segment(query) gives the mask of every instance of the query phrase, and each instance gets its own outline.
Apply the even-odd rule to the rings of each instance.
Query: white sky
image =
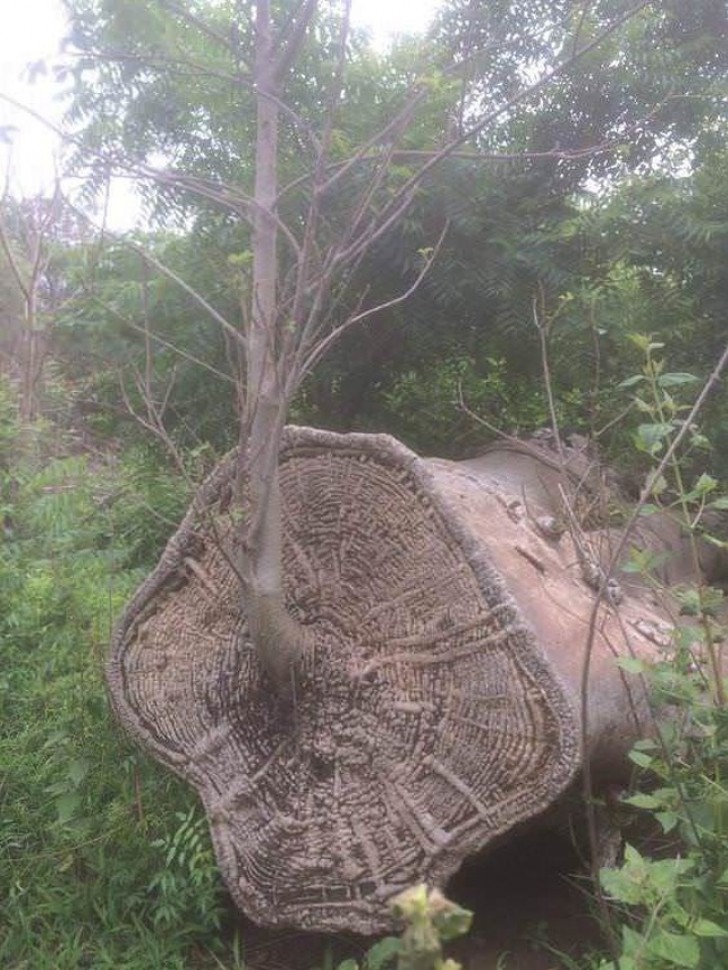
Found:
[[[57,63],[65,24],[60,0],[0,0],[0,95],[5,94],[38,112],[46,120],[59,124],[63,112],[58,97],[59,89],[51,75],[37,77],[33,84],[28,83],[28,65],[42,59]],[[0,127],[11,124],[20,129],[13,133],[11,147],[0,142],[0,178],[4,181],[10,164],[14,193],[26,195],[52,189],[56,167],[55,158],[58,151],[58,140],[49,130],[23,113],[9,107],[0,96]],[[393,33],[422,30],[436,9],[438,0],[353,0],[353,15],[357,24],[371,28],[378,43]]]

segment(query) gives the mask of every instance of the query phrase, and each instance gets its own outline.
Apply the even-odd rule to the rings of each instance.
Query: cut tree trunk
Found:
[[[595,593],[583,577],[581,540],[567,534],[547,537],[537,525],[544,505],[528,482],[542,480],[528,461],[505,482],[502,457],[460,463],[421,459],[392,438],[288,428],[279,460],[286,610],[307,631],[292,703],[284,703],[274,691],[250,639],[234,568],[236,455],[227,457],[205,483],[158,565],[131,602],[117,627],[107,672],[112,702],[123,723],[138,740],[197,789],[207,812],[220,868],[235,901],[250,917],[264,924],[375,933],[390,926],[389,899],[416,881],[443,886],[463,862],[558,802],[587,756],[607,778],[621,770],[625,751],[648,719],[646,699],[614,663],[623,653],[654,654],[666,630],[656,604],[635,594],[600,606],[591,659],[588,725],[581,721],[580,687]]]

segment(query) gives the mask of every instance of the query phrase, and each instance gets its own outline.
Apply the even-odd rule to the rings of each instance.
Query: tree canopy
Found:
[[[594,387],[595,333],[603,343],[602,364],[620,366],[626,325],[622,305],[638,288],[643,311],[630,310],[630,326],[660,326],[649,307],[660,306],[667,334],[712,326],[686,294],[705,290],[685,262],[683,239],[718,248],[722,223],[696,197],[720,182],[726,42],[725,8],[721,3],[646,5],[601,44],[524,101],[507,106],[520,84],[546,74],[562,53],[589,43],[605,25],[629,11],[629,4],[612,3],[496,4],[446,3],[426,40],[403,40],[386,53],[376,53],[356,34],[350,36],[342,101],[332,138],[332,159],[343,159],[401,110],[415,82],[427,91],[399,142],[387,192],[409,176],[423,153],[487,112],[500,114],[423,182],[408,212],[373,246],[356,272],[349,303],[364,291],[372,302],[387,302],[418,275],[421,256],[445,221],[450,226],[437,259],[413,297],[343,338],[299,393],[296,414],[339,428],[389,426],[419,446],[467,450],[482,437],[452,404],[460,380],[471,401],[516,429],[539,423],[546,416],[537,392],[528,391],[540,378],[538,336],[531,320],[534,295],[542,287],[549,314],[558,310],[555,343],[579,347],[580,366],[567,423],[594,420]],[[235,212],[252,183],[253,93],[250,84],[251,23],[241,8],[228,5],[68,0],[73,42],[79,51],[69,118],[75,132],[75,164],[87,166],[89,192],[99,190],[112,164],[140,174],[151,212],[178,229],[159,255],[226,316],[234,315],[241,287],[249,277],[250,232]],[[306,178],[336,43],[336,8],[324,5],[285,84],[281,142],[282,205],[293,224],[307,202]],[[158,336],[208,365],[231,376],[224,341],[189,298],[148,265],[145,300],[161,288],[164,307],[153,296]],[[125,314],[140,325],[140,258],[118,256],[135,271],[125,282],[115,269],[101,304],[99,294],[67,317],[69,340],[104,332],[79,321],[108,319],[112,332],[127,334],[126,354],[139,354],[138,331],[121,322],[112,278],[125,285]],[[210,421],[192,388],[194,365],[157,345],[161,383],[177,367],[171,398],[183,426],[232,427],[233,397],[221,381]],[[353,187],[346,178],[326,200],[330,230],[346,225]],[[563,367],[564,390],[574,383],[573,366]],[[180,305],[166,329],[171,299]],[[718,292],[707,317],[718,313]],[[419,429],[416,411],[429,415]],[[100,281],[109,263],[94,270]]]

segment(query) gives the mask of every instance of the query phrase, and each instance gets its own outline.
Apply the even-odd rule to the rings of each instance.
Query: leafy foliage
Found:
[[[674,628],[673,642],[653,664],[627,657],[620,663],[629,674],[641,676],[649,688],[658,714],[654,734],[638,741],[630,757],[640,771],[639,789],[624,800],[626,804],[651,817],[665,840],[664,857],[651,858],[627,844],[623,864],[617,869],[601,871],[602,888],[620,908],[621,950],[618,970],[671,970],[676,967],[708,969],[725,964],[728,954],[728,729],[725,676],[722,655],[725,629],[722,618],[724,591],[707,585],[698,575],[694,585],[679,587],[672,591],[682,614],[692,619]],[[650,476],[650,510],[675,510],[694,544],[702,537],[724,548],[725,540],[711,533],[710,511],[721,512],[726,500],[717,494],[717,481],[702,471],[691,480],[689,457],[700,435],[699,428],[689,428],[681,450],[674,450],[687,406],[680,399],[695,382],[691,374],[667,371],[659,353],[663,345],[637,338],[645,360],[642,372],[622,383],[634,391],[642,421],[635,433],[635,446],[653,460],[673,454],[663,474]],[[612,961],[601,964],[601,970],[608,970]]]

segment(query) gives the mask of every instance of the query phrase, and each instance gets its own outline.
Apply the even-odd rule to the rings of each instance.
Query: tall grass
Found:
[[[224,954],[219,929],[226,898],[219,882],[204,820],[192,792],[128,744],[112,717],[106,699],[102,671],[109,634],[117,612],[152,564],[188,499],[178,479],[141,451],[103,461],[63,450],[56,437],[47,451],[59,456],[42,462],[42,440],[18,462],[11,413],[0,408],[0,504],[4,524],[0,557],[0,966],[9,970],[76,970],[83,967],[146,970],[219,965],[208,951]]]

